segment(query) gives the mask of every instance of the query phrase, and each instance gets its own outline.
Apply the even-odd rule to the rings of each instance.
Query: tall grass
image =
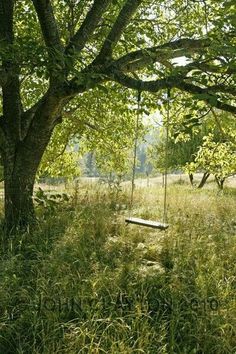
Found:
[[[8,250],[1,253],[0,318],[0,353],[51,353],[162,353],[188,353],[223,354],[236,352],[236,305],[235,301],[236,279],[236,242],[236,221],[235,217],[236,201],[231,190],[221,196],[214,189],[194,190],[185,185],[171,185],[168,192],[168,212],[170,227],[164,232],[124,224],[124,218],[128,213],[129,193],[124,190],[118,193],[95,184],[92,189],[84,185],[77,189],[70,201],[60,206],[40,222],[37,230],[32,234],[25,234],[15,238]],[[155,219],[162,217],[162,204],[163,192],[161,188],[155,187],[136,189],[134,215]]]

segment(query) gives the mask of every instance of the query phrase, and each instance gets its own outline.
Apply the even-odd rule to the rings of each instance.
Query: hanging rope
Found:
[[[205,23],[205,27],[206,35],[208,35],[208,9],[206,1],[205,0],[203,1],[204,7],[204,17],[205,17],[204,19]]]
[[[134,144],[133,158],[132,179],[131,196],[130,200],[129,217],[125,219],[127,224],[134,224],[153,228],[161,230],[165,230],[170,226],[166,223],[167,217],[167,174],[168,170],[167,157],[168,157],[167,152],[168,145],[169,127],[170,95],[170,90],[168,90],[168,112],[167,116],[166,135],[166,143],[165,156],[166,162],[165,166],[164,183],[165,188],[164,197],[164,213],[163,217],[164,223],[161,223],[157,221],[147,220],[141,218],[131,217],[131,213],[133,205],[133,201],[135,186],[136,163],[137,157],[138,134],[139,128],[140,113],[141,111],[140,107],[141,103],[141,90],[139,90],[137,100],[137,114],[135,131]]]
[[[141,91],[138,91],[137,102],[137,110],[136,125],[135,130],[134,145],[133,158],[132,177],[131,197],[130,202],[130,211],[132,210],[133,206],[133,201],[135,185],[136,164],[137,158],[137,154],[138,136],[139,125],[140,115],[140,111],[141,95]]]
[[[170,90],[168,87],[167,94],[167,111],[166,130],[165,149],[165,162],[164,181],[164,189],[163,216],[163,223],[166,224],[167,222],[167,195],[168,177],[168,152],[169,134],[169,129],[170,111],[170,99],[171,93],[170,95]]]

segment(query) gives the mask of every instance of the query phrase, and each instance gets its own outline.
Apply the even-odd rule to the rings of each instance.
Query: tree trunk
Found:
[[[35,215],[33,201],[33,191],[36,175],[44,152],[49,142],[55,126],[61,122],[61,111],[65,102],[59,96],[55,96],[52,92],[48,92],[32,109],[21,115],[21,124],[19,128],[19,133],[15,138],[12,134],[9,123],[3,120],[2,127],[2,131],[4,135],[4,143],[2,146],[2,155],[4,171],[5,203],[5,223],[7,234],[16,230],[24,230],[34,223]]]
[[[218,188],[221,190],[223,190],[225,179],[226,178],[220,178],[215,176],[215,179],[217,183]]]
[[[24,231],[31,225],[33,225],[35,220],[35,214],[33,202],[33,189],[38,168],[43,154],[45,150],[51,134],[48,134],[48,136],[43,143],[37,143],[36,140],[33,148],[32,144],[30,150],[27,143],[21,142],[17,144],[17,146],[8,147],[4,153],[3,163],[4,167],[4,179],[5,201],[5,227],[7,233],[12,233],[17,230]]]
[[[35,217],[32,197],[33,195],[33,189],[35,178],[35,174],[27,168],[24,170],[22,165],[22,169],[17,173],[13,170],[11,174],[6,173],[4,182],[5,194],[5,223],[7,232],[15,231],[17,229],[25,229],[28,225],[33,223]],[[4,170],[7,170],[6,166]]]
[[[189,178],[191,186],[194,186],[193,180],[194,180],[193,174],[191,173],[189,173]]]
[[[199,184],[197,188],[199,189],[203,188],[203,187],[205,184],[210,175],[211,174],[207,172],[206,171],[203,175],[202,179]]]

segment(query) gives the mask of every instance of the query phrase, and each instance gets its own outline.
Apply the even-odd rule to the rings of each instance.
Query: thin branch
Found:
[[[217,114],[213,108],[211,106],[210,111],[211,111],[214,118],[217,126],[219,130],[221,136],[221,140],[229,141],[235,143],[235,139],[231,136],[225,132],[221,125],[219,117],[218,118]]]
[[[204,72],[220,74],[226,74],[230,75],[236,73],[236,70],[232,68],[226,68],[225,63],[223,66],[219,66],[207,63],[210,61],[208,59],[208,62],[203,61],[203,62],[196,61],[189,63],[184,66],[178,66],[178,69],[181,70],[186,70],[186,68],[191,69],[198,69]],[[218,58],[214,58],[212,59],[216,59]]]
[[[21,122],[22,104],[20,94],[19,71],[18,63],[16,61],[12,56],[11,58],[12,46],[14,41],[13,22],[14,4],[14,0],[0,0],[0,43],[3,54],[4,52],[4,57],[2,60],[2,69],[3,67],[2,76],[3,80],[2,85],[3,113],[3,124],[6,128],[13,141],[18,141],[21,137]]]
[[[94,62],[94,64],[97,64],[107,59],[110,59],[112,55],[112,52],[114,48],[120,39],[122,34],[127,26],[129,24],[130,20],[136,11],[139,5],[141,4],[142,0],[127,0],[124,5],[119,14],[112,28],[104,42],[104,43],[100,51],[100,52]]]
[[[93,4],[84,21],[79,29],[76,33],[71,39],[67,47],[66,46],[65,54],[69,55],[67,54],[73,55],[76,53],[80,52],[84,47],[94,32],[102,17],[111,1],[112,0],[95,0]]]
[[[63,50],[63,46],[62,46],[56,21],[51,4],[51,0],[33,0],[33,2],[40,24],[44,40],[47,47],[56,49],[62,52]]]
[[[225,138],[226,134],[225,134],[221,125],[218,117],[216,113],[212,107],[211,110],[211,111],[216,123],[216,125],[217,125],[221,135],[221,137]]]
[[[177,80],[173,85],[173,87],[175,87],[183,91],[190,92],[188,93],[202,95],[202,98],[200,97],[197,98],[206,102],[211,106],[230,113],[236,114],[236,107],[226,103],[224,103],[218,100],[215,96],[210,93],[207,88],[202,88],[198,86],[179,80]]]
[[[53,156],[53,160],[51,160],[52,165],[54,163],[55,163],[56,160],[63,155],[66,150],[67,146],[68,146],[69,136],[67,137],[67,141],[62,148],[62,150],[55,155]]]
[[[91,73],[89,72],[82,71],[81,73],[81,77],[75,77],[68,82],[64,87],[62,93],[62,97],[69,99],[70,99],[76,96],[77,94],[82,93],[89,90],[94,88],[98,85],[106,81],[107,81],[107,79],[104,74],[99,72],[95,73],[93,73],[93,77],[91,77]]]
[[[185,55],[201,52],[205,48],[210,46],[210,41],[207,39],[190,39],[186,38],[166,43],[159,46],[151,47],[135,51],[127,54],[120,58],[114,62],[116,66],[119,70],[132,71],[132,65],[134,65],[137,70],[137,65],[140,61],[139,69],[143,67],[148,63],[152,63],[165,60],[171,59]]]
[[[65,64],[64,59],[64,49],[60,39],[59,33],[56,20],[53,11],[51,0],[32,0],[39,20],[45,44],[46,44],[49,58],[49,64],[48,69],[50,78],[50,82],[51,86],[56,85],[60,82],[63,82],[65,79],[65,75],[64,68]]]

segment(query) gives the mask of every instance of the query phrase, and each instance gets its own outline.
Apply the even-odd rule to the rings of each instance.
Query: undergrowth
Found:
[[[236,352],[236,310],[235,301],[236,279],[236,242],[236,221],[235,216],[236,202],[231,191],[219,195],[215,190],[192,190],[186,185],[171,185],[168,192],[168,213],[170,226],[167,231],[162,232],[124,224],[124,217],[128,215],[129,194],[124,191],[114,193],[103,186],[94,185],[90,190],[84,185],[68,200],[54,208],[47,216],[40,216],[38,228],[33,234],[26,233],[15,238],[8,250],[2,250],[0,268],[0,353],[42,353],[46,354],[61,353],[125,353],[166,353],[231,354]],[[156,187],[136,189],[133,215],[154,219],[162,216],[163,191]]]

